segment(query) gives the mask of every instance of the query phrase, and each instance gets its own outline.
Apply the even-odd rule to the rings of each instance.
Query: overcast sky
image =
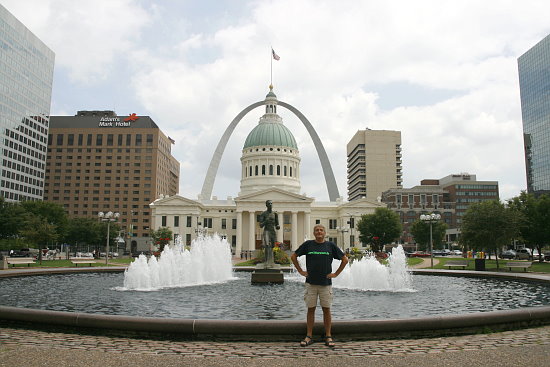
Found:
[[[345,1],[299,0],[251,1],[216,0],[178,1],[129,0],[2,0],[2,4],[56,53],[51,115],[73,115],[79,110],[113,110],[120,115],[149,115],[175,143],[172,153],[181,163],[180,195],[197,199],[213,152],[228,124],[244,108],[265,98],[270,82],[271,45],[281,58],[273,63],[273,86],[279,99],[299,109],[313,124],[329,155],[341,196],[347,199],[346,172],[346,144],[357,130],[368,128],[402,131],[404,187],[416,186],[422,178],[440,178],[457,172],[476,174],[478,180],[498,180],[502,199],[513,197],[526,188],[517,58],[550,33],[550,1],[498,1]],[[290,111],[278,109],[286,126],[294,133],[300,151],[302,192],[321,201],[329,200],[317,153],[306,129]],[[239,190],[241,149],[248,134],[264,111],[258,107],[239,123],[228,143],[213,190],[218,197],[237,196]]]

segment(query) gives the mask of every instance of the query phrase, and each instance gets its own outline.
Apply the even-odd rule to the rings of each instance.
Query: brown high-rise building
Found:
[[[178,193],[179,181],[179,163],[171,154],[172,139],[166,136],[149,116],[118,116],[112,111],[78,111],[77,116],[50,116],[50,122],[44,193],[44,200],[61,204],[70,217],[97,218],[99,212],[111,211],[120,213],[119,224],[124,232],[125,243],[120,246],[129,251],[136,252],[149,250],[151,246],[149,234],[152,225],[149,204],[162,195],[173,195]]]

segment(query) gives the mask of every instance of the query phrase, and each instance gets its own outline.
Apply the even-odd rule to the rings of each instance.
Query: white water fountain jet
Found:
[[[403,249],[401,245],[392,249],[392,253],[388,256],[387,265],[382,264],[373,256],[366,256],[359,260],[356,260],[344,269],[340,275],[333,280],[334,287],[370,291],[410,292],[414,292],[412,285],[412,276],[406,265],[406,257]]]
[[[191,286],[224,282],[235,278],[232,270],[231,251],[229,243],[216,234],[212,236],[200,236],[193,241],[189,251],[178,241],[174,245],[165,247],[158,260],[153,255],[148,259],[143,253],[129,266],[124,275],[124,286],[119,290],[128,290],[151,291],[167,288]]]
[[[350,262],[337,278],[333,279],[333,286],[336,288],[342,288],[367,291],[411,292],[415,292],[412,286],[412,276],[406,264],[406,257],[403,249],[400,244],[397,248],[393,248],[392,252],[387,261],[387,265],[382,264],[373,256],[365,256],[361,259]],[[294,271],[293,274],[289,276],[289,280],[299,280],[304,278]],[[299,257],[301,268],[306,269],[305,257]],[[335,260],[332,265],[333,267],[333,273],[340,266],[340,261]]]

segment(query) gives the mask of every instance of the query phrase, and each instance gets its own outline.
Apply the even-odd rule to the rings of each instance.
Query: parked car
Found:
[[[410,257],[430,257],[430,253],[425,252],[421,251],[416,251],[412,253],[411,252]]]
[[[500,254],[500,258],[503,259],[515,259],[517,255],[517,254],[515,251],[511,250],[506,250]]]
[[[533,250],[526,248],[521,248],[523,249],[518,249],[516,252],[516,259],[527,260],[539,259],[539,254],[537,250]]]
[[[9,253],[9,257],[27,257],[28,255],[27,253],[23,252],[20,250],[11,250]]]
[[[532,250],[529,248],[521,248],[518,250],[516,250],[517,256],[516,254],[516,259],[523,260],[531,260],[535,259],[536,261],[539,257],[539,253],[538,250]]]
[[[433,252],[434,256],[448,256],[452,254],[450,250],[448,249],[443,249],[439,250],[434,250]]]
[[[463,252],[462,254],[462,251],[458,250],[452,250],[451,253],[452,255],[461,256],[462,256]]]
[[[544,260],[546,261],[550,261],[550,252],[545,252],[544,255]]]
[[[10,257],[36,257],[39,251],[35,249],[25,248],[23,248],[19,250],[10,251]]]

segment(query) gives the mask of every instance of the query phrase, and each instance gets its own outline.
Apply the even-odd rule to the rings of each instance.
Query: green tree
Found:
[[[522,214],[524,220],[520,224],[520,236],[524,243],[530,248],[536,248],[539,253],[539,261],[543,261],[542,254],[542,248],[550,243],[550,196],[544,195],[537,197],[531,194],[522,191],[519,196],[507,201],[510,208],[517,211]]]
[[[8,202],[2,197],[0,197],[0,249],[5,250],[14,249],[18,249],[26,246],[20,235],[20,231],[24,228],[27,214],[18,202]]]
[[[152,239],[154,244],[159,245],[159,251],[162,252],[164,248],[165,245],[169,244],[169,243],[172,239],[173,234],[171,230],[169,228],[165,227],[160,227],[157,231],[151,230],[150,235]]]
[[[373,251],[376,252],[383,251],[384,245],[392,242],[400,236],[402,229],[399,216],[398,214],[386,208],[376,208],[374,214],[363,215],[357,225],[360,234],[359,237],[360,241],[365,244],[370,244]]]
[[[430,234],[430,224],[426,222],[419,219],[413,223],[410,229],[410,232],[413,236],[417,244],[420,244],[419,248],[423,251],[429,250]],[[438,221],[432,224],[432,235],[433,245],[434,249],[438,248],[442,248],[444,241],[447,226],[443,221]]]
[[[499,268],[498,255],[497,257],[498,250],[509,244],[519,233],[520,226],[523,216],[519,211],[508,208],[502,203],[496,200],[491,200],[473,204],[468,209],[462,219],[461,232],[461,240],[465,245],[474,250],[483,250],[489,253],[493,251],[496,258],[497,269]]]
[[[56,203],[47,202],[39,201],[25,201],[21,203],[22,208],[29,214],[43,218],[50,224],[54,226],[60,240],[62,239],[66,232],[68,224],[68,217],[63,207]]]
[[[98,246],[105,240],[106,235],[100,223],[96,220],[89,218],[72,218],[68,220],[67,230],[63,239],[64,242],[70,244],[86,244]]]
[[[39,248],[39,261],[42,265],[42,249],[47,247],[48,244],[55,242],[58,238],[58,234],[55,225],[48,222],[46,218],[38,216],[30,216],[26,222],[25,227],[21,232],[25,239]]]

